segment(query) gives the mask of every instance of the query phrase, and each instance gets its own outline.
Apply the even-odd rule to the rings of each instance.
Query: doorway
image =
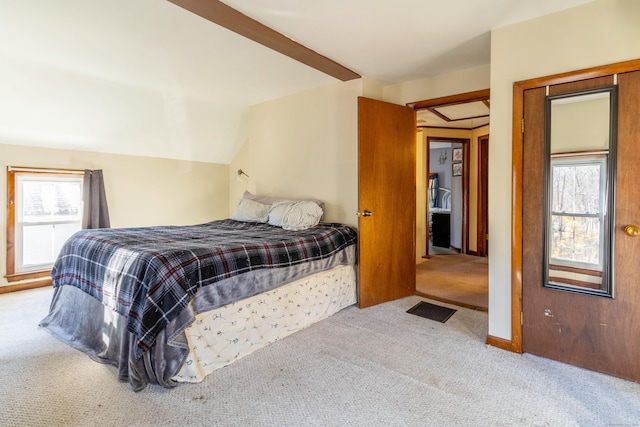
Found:
[[[483,196],[487,193],[486,180],[481,179],[487,167],[482,161],[487,152],[489,128],[489,89],[408,104],[417,110],[418,138],[418,190],[416,195],[418,208],[417,229],[418,251],[416,255],[416,293],[421,296],[465,307],[484,311],[488,311],[488,268],[486,254],[486,202]]]
[[[426,142],[427,152],[428,188],[426,204],[427,217],[426,256],[444,254],[469,253],[469,155],[470,139],[458,138],[444,138],[428,136]]]

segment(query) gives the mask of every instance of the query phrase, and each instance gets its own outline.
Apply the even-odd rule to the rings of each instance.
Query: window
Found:
[[[7,175],[8,196],[7,247],[7,280],[11,282],[20,280],[47,276],[63,244],[72,234],[81,229],[82,217],[82,191],[83,171],[33,169],[9,167]]]
[[[604,265],[605,243],[605,227],[606,170],[607,158],[605,154],[598,156],[586,156],[551,158],[551,165],[549,258],[552,282],[579,284],[583,286],[598,288],[601,284]]]

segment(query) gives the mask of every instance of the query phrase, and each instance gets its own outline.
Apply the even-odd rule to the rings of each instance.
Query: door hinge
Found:
[[[525,121],[523,117],[521,120],[521,133],[524,133],[525,131]]]
[[[489,238],[489,234],[486,234],[485,236],[485,240],[487,240],[488,242]]]
[[[521,325],[523,325],[523,312],[521,312],[520,321],[521,321]]]

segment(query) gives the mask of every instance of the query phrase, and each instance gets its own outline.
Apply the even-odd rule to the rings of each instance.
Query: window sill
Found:
[[[44,278],[46,279],[39,280],[23,283],[12,285],[0,286],[0,294],[30,289],[40,288],[43,287],[50,286],[52,282],[51,278]]]
[[[5,277],[9,283],[11,283],[25,280],[45,278],[46,277],[50,277],[51,270],[44,271],[39,271],[24,273],[7,274]]]

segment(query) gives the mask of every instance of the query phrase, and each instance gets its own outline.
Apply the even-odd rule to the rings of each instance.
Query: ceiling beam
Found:
[[[218,0],[167,0],[216,24],[285,55],[291,58],[342,81],[347,81],[360,78],[360,75],[332,60],[314,51],[234,9]]]
[[[430,107],[442,107],[452,105],[475,102],[476,101],[484,101],[490,99],[490,89],[485,89],[472,92],[465,93],[426,100],[408,103],[406,105],[416,110],[427,109]]]

